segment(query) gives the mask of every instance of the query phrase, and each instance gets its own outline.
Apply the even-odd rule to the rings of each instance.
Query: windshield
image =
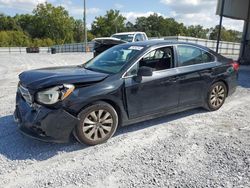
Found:
[[[128,34],[126,35],[112,35],[112,37],[117,38],[121,40],[123,40],[129,42],[133,42],[133,39],[134,35],[132,34]]]
[[[128,45],[130,46],[116,46],[107,50],[85,64],[84,65],[85,68],[88,69],[99,72],[102,72],[110,74],[115,74],[119,72],[120,72],[124,65],[126,65],[132,58],[141,53],[140,51],[145,47],[138,46],[134,46]]]

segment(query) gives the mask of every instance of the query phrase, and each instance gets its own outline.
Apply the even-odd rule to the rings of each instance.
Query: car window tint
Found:
[[[136,64],[132,66],[130,70],[127,72],[125,76],[127,77],[132,76],[133,76],[137,75],[138,67],[138,63],[136,63]]]
[[[199,49],[191,46],[178,46],[177,51],[178,51],[179,65],[180,66],[186,66],[191,65],[198,64],[202,63],[202,50]]]
[[[90,61],[83,66],[87,69],[93,70],[99,72],[97,71],[113,74],[118,73],[126,64],[130,62],[131,59],[141,53],[141,50],[143,50],[143,47],[139,46],[121,46],[117,45],[117,46],[111,48],[105,51]]]
[[[154,71],[158,71],[168,69],[173,67],[174,61],[174,57],[173,48],[171,47],[165,47],[167,48],[162,48],[154,50],[145,55],[140,62],[140,67],[145,66],[153,68]]]
[[[141,34],[136,34],[135,39],[135,41],[143,41],[143,38]]]
[[[153,51],[149,53],[143,57],[143,60],[149,60],[154,59],[156,51],[155,49],[154,51]]]
[[[207,52],[203,51],[202,52],[202,59],[203,63],[214,62],[215,60],[214,56]]]
[[[144,42],[145,38],[144,34],[141,34],[141,37]]]
[[[139,34],[139,37],[140,41],[143,41],[144,39],[142,34]]]
[[[214,56],[208,52],[205,51],[195,47],[189,46],[181,46],[181,45],[177,47],[178,56],[179,60],[179,66],[185,66],[199,64],[203,63],[214,62],[215,60]]]

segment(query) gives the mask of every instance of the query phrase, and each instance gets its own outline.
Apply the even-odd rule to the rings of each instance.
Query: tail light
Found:
[[[233,61],[231,64],[235,72],[236,71],[237,72],[239,70],[240,66],[238,62],[237,61]]]

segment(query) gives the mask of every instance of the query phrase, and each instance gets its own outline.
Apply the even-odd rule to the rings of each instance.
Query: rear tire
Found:
[[[222,82],[215,82],[210,88],[207,95],[207,102],[206,100],[208,110],[213,111],[219,110],[222,106],[224,103],[227,96],[227,89],[226,85]]]
[[[83,111],[79,114],[80,122],[77,126],[75,132],[75,136],[78,141],[85,144],[90,145],[94,145],[101,144],[105,142],[110,138],[111,138],[116,131],[116,130],[118,126],[118,117],[117,113],[113,107],[109,104],[104,102],[97,102],[81,110]]]

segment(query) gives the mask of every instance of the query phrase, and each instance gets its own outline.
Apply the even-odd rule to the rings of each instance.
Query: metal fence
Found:
[[[61,53],[78,52],[85,52],[85,44],[83,43],[74,43],[72,44],[57,45],[51,47],[54,48],[56,53]],[[86,51],[89,52],[93,52],[94,44],[94,42],[88,42]]]
[[[26,47],[0,47],[0,54],[3,53],[26,53]],[[39,49],[39,53],[49,53],[51,52],[51,48],[49,47],[40,47]]]
[[[57,45],[50,47],[43,47],[39,48],[41,54],[42,53],[51,53],[51,49],[55,48],[54,49],[54,53],[62,53],[81,52],[85,52],[85,44],[83,43],[73,43],[71,44]],[[150,40],[157,39],[162,39],[171,41],[175,41],[188,42],[199,44],[207,47],[215,51],[216,47],[217,41],[213,40],[203,39],[190,37],[178,36],[167,36],[169,37],[154,38],[150,38]],[[235,43],[231,42],[221,41],[219,47],[219,53],[225,56],[230,57],[236,59],[238,59],[240,52],[241,44],[239,43]],[[3,53],[26,53],[26,47],[8,47],[4,48],[0,48],[0,54]],[[86,51],[89,52],[93,52],[94,44],[94,42],[89,42]]]
[[[176,36],[171,36],[169,37],[165,37],[163,38],[164,40],[175,41],[185,42],[189,42],[205,46],[215,51],[216,51],[216,49],[217,41],[213,40],[203,39],[190,37]],[[235,43],[231,42],[221,41],[219,45],[219,53],[222,55],[226,56],[233,57],[236,59],[238,58],[240,54],[241,44],[239,43]]]

